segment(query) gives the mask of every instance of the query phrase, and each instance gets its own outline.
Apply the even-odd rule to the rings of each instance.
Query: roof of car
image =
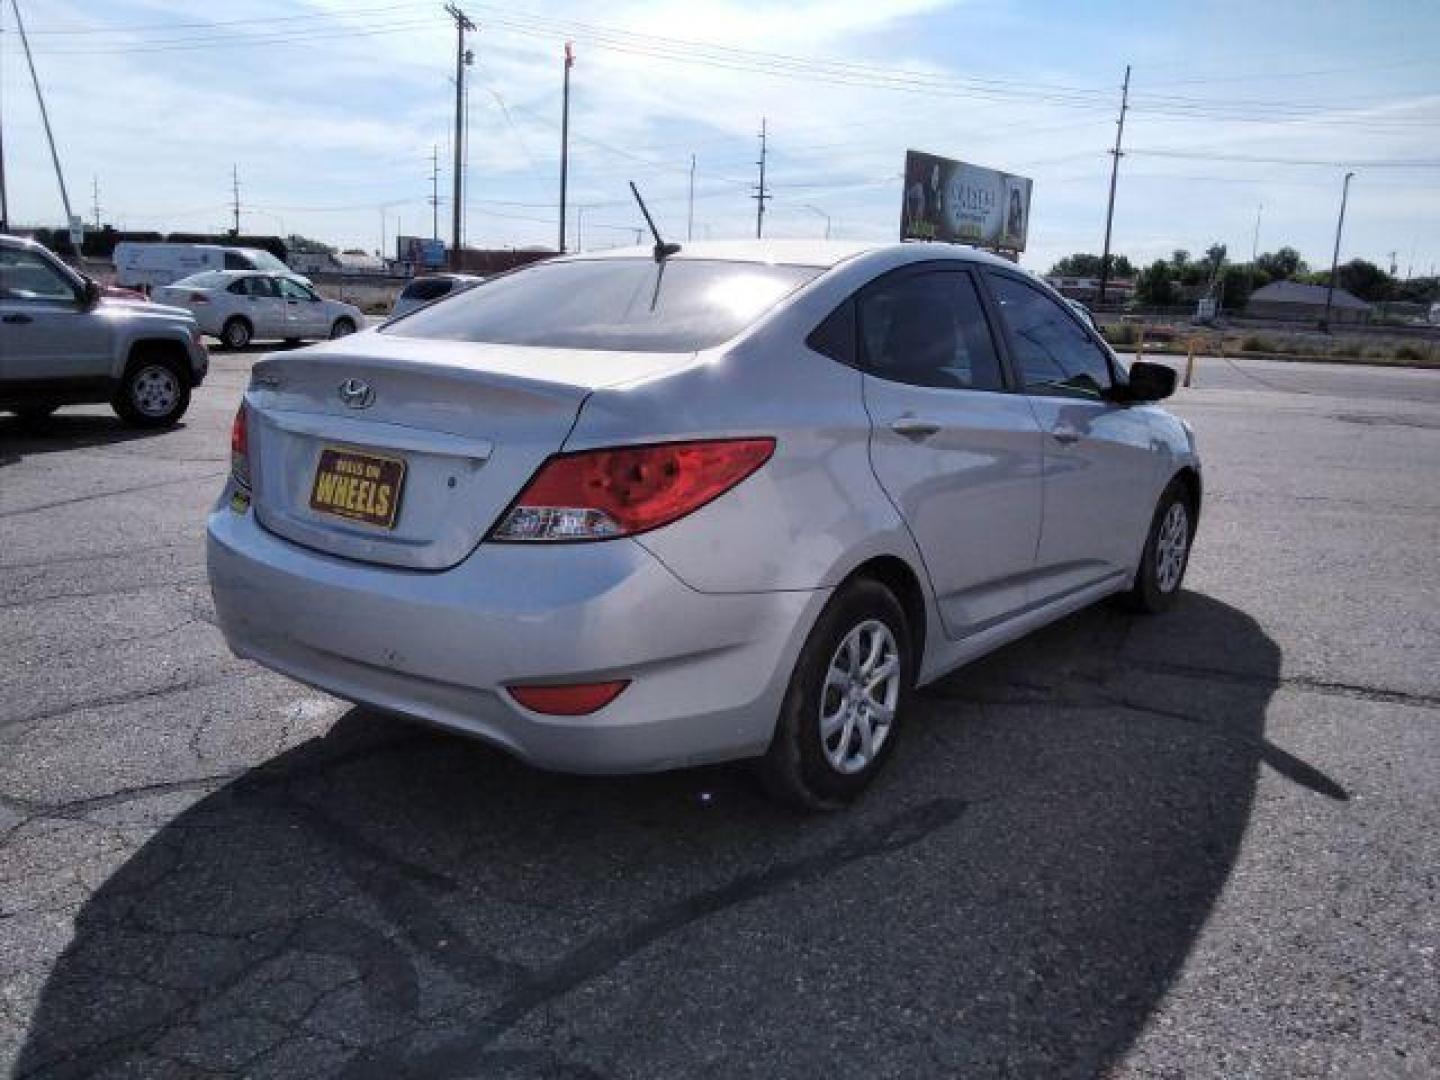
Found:
[[[673,259],[701,259],[824,267],[828,268],[859,255],[886,252],[903,253],[911,259],[921,247],[934,258],[951,258],[994,263],[1003,266],[1014,266],[1010,262],[970,247],[952,244],[881,243],[833,240],[758,239],[744,240],[682,242],[679,252],[669,257]],[[569,261],[616,258],[652,257],[653,245],[641,245],[568,255],[563,258]]]

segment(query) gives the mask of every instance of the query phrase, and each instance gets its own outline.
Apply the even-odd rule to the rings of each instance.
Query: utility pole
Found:
[[[1097,303],[1104,304],[1109,275],[1112,228],[1119,160],[1124,155],[1121,149],[1125,116],[1128,109],[1128,87],[1130,79],[1131,67],[1127,64],[1122,91],[1122,100],[1117,125],[1117,135],[1114,149],[1110,151],[1113,156],[1102,259]]]
[[[465,49],[465,32],[477,30],[476,24],[458,7],[452,3],[446,5],[445,10],[454,19],[457,31],[455,128],[454,147],[452,224],[452,247],[451,260],[453,268],[459,269],[462,238],[464,121],[464,81],[465,67],[473,62],[473,54]]]
[[[572,44],[567,40],[564,50],[563,90],[562,99],[562,140],[560,166],[560,184],[558,252],[564,254],[566,249],[568,157],[568,125],[570,94],[570,72],[574,62]]]
[[[1332,265],[1327,292],[1325,312],[1319,328],[1324,332],[1329,332],[1329,323],[1338,269],[1338,260],[1349,186],[1354,173],[1349,171],[1345,174],[1342,192],[1342,200],[1337,224],[1336,237]]]
[[[67,228],[71,223],[72,212],[63,176],[43,95],[26,34],[17,0],[11,0],[17,26],[21,39],[35,91],[65,211]]]
[[[98,232],[101,228],[101,210],[99,202],[98,175],[92,178],[92,212],[95,230]]]
[[[438,241],[438,207],[439,203],[438,188],[439,173],[438,162],[438,143],[432,146],[432,191],[429,201],[432,208],[432,241]]]
[[[763,218],[765,211],[765,202],[774,196],[767,194],[765,184],[765,176],[767,153],[767,121],[762,116],[762,124],[759,135],[760,141],[760,156],[757,163],[759,167],[759,182],[756,195],[751,196],[757,200],[756,239],[763,237]]]
[[[693,239],[694,186],[696,167],[696,156],[692,152],[689,173],[688,206],[687,215],[687,241]]]
[[[1251,264],[1253,269],[1258,259],[1258,237],[1260,229],[1261,215],[1263,211],[1263,202],[1257,205],[1257,211],[1253,238],[1252,243],[1252,255]]]
[[[240,204],[238,174],[238,166],[232,163],[233,219],[232,235],[238,237],[240,233]]]

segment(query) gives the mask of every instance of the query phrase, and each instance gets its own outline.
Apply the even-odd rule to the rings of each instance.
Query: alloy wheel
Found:
[[[820,740],[826,759],[837,772],[848,775],[863,771],[875,758],[891,732],[901,687],[901,667],[897,642],[889,626],[877,619],[869,619],[854,627],[841,642],[829,662],[820,701]]]
[[[149,418],[163,418],[175,410],[180,398],[181,390],[177,376],[170,368],[159,364],[152,364],[144,367],[136,373],[131,382],[131,400],[138,412]]]
[[[1175,501],[1168,509],[1161,523],[1155,550],[1155,565],[1156,583],[1162,593],[1170,593],[1178,587],[1184,569],[1189,539],[1188,512],[1183,502]]]

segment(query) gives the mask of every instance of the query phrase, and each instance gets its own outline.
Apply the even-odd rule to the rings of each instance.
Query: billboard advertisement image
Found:
[[[903,194],[901,238],[946,241],[1017,252],[1025,250],[1029,219],[1032,182],[1029,178],[916,151],[907,151]]]
[[[443,268],[447,260],[447,250],[443,241],[419,237],[402,235],[397,237],[397,260],[408,262],[417,270]]]

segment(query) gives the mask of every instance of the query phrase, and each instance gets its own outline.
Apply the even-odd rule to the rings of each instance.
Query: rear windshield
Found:
[[[424,278],[413,281],[405,287],[401,294],[402,298],[423,301],[429,301],[444,295],[452,289],[452,283],[449,279],[439,278]]]
[[[216,271],[200,272],[175,282],[176,286],[204,289],[219,288],[226,286],[233,279],[230,275]]]
[[[780,299],[820,274],[823,268],[710,260],[670,260],[659,264],[648,257],[541,263],[488,281],[483,288],[469,290],[442,304],[417,310],[380,330],[397,336],[503,344],[620,351],[689,352],[713,346],[737,335]]]

